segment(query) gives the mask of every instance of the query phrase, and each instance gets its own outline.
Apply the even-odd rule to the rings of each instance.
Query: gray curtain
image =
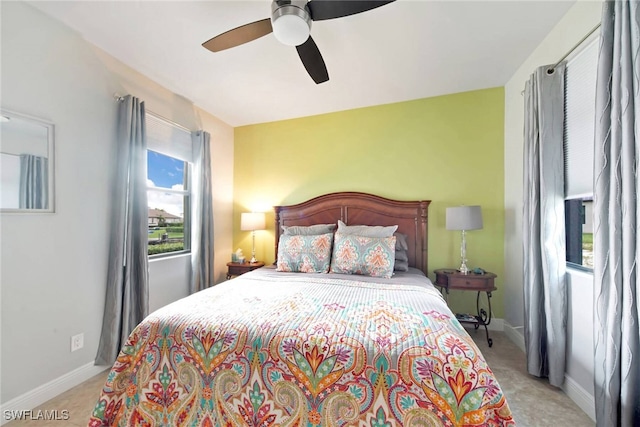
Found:
[[[640,25],[640,14],[638,2],[608,1],[603,4],[601,31],[601,43],[596,91],[594,223],[595,328],[594,332],[595,352],[594,379],[597,426],[640,426],[640,294],[638,290],[638,264],[640,256],[640,234],[637,229],[640,216],[638,169],[640,160]]]
[[[192,133],[194,161],[194,172],[192,202],[192,231],[191,235],[192,267],[192,273],[190,283],[190,292],[193,293],[214,285],[214,254],[213,245],[214,241],[213,222],[213,216],[210,147],[210,134],[202,131]]]
[[[20,176],[19,199],[19,209],[48,209],[48,158],[27,154],[20,154]]]
[[[105,304],[101,337],[95,364],[100,365],[112,365],[116,358],[120,349],[133,329],[148,313],[148,270],[147,245],[148,213],[146,183],[147,178],[145,112],[144,103],[132,96],[126,96],[119,104],[117,131],[117,158],[111,198],[111,233]]]
[[[567,313],[565,247],[563,132],[564,118],[564,77],[565,67],[562,63],[552,73],[548,73],[550,66],[538,67],[525,86],[524,185],[523,236],[524,248],[524,307],[525,313],[524,326],[528,373],[540,377],[548,377],[550,384],[559,387],[563,384],[565,371],[566,321]]]

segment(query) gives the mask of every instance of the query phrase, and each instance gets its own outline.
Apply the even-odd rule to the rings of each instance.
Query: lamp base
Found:
[[[459,269],[460,273],[464,274],[468,274],[469,270],[466,264],[467,259],[466,256],[466,230],[462,230],[461,249],[460,251],[461,255],[461,265]]]
[[[255,256],[255,230],[253,230],[252,233],[252,256],[250,260],[250,263],[256,263],[257,261],[257,260]]]
[[[469,274],[469,270],[465,263],[462,263],[458,270],[461,274]]]

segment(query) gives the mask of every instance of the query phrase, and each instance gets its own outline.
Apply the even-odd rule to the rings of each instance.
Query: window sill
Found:
[[[593,269],[591,268],[585,267],[575,264],[571,263],[567,263],[566,265],[568,273],[593,278]]]
[[[170,260],[180,258],[190,257],[192,252],[188,251],[182,251],[175,253],[161,254],[150,256],[148,258],[149,263],[154,263],[160,261]]]

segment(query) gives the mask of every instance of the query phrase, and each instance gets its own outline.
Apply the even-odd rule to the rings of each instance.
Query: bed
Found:
[[[364,193],[344,192],[321,196],[299,204],[275,207],[276,262],[175,302],[149,315],[132,333],[111,370],[88,425],[93,426],[175,425],[187,426],[515,426],[506,398],[479,350],[427,277],[427,226],[429,201],[395,201]],[[392,244],[397,253],[405,252],[408,268],[395,269],[388,278],[387,252],[377,252],[371,274],[340,271],[338,249],[356,244],[379,245]],[[303,234],[319,225],[340,224],[339,229],[331,233],[331,263],[330,273],[293,271],[285,248],[314,241],[314,248],[326,246],[325,234]],[[366,237],[368,231],[398,226],[392,236]],[[298,264],[302,270],[326,261],[322,255]],[[368,226],[362,236],[355,225]]]

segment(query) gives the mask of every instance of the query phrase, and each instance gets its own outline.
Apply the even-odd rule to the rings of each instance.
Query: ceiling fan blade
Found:
[[[303,44],[296,46],[298,54],[306,70],[313,80],[318,84],[328,81],[329,77],[327,69],[321,54],[317,46],[311,36]]]
[[[214,37],[202,44],[204,47],[213,52],[221,51],[230,48],[255,40],[272,32],[271,18],[267,18],[259,21],[257,21],[232,29]]]
[[[332,19],[351,15],[363,12],[385,5],[396,0],[346,0],[342,1],[330,0],[312,0],[307,3],[313,21]]]

